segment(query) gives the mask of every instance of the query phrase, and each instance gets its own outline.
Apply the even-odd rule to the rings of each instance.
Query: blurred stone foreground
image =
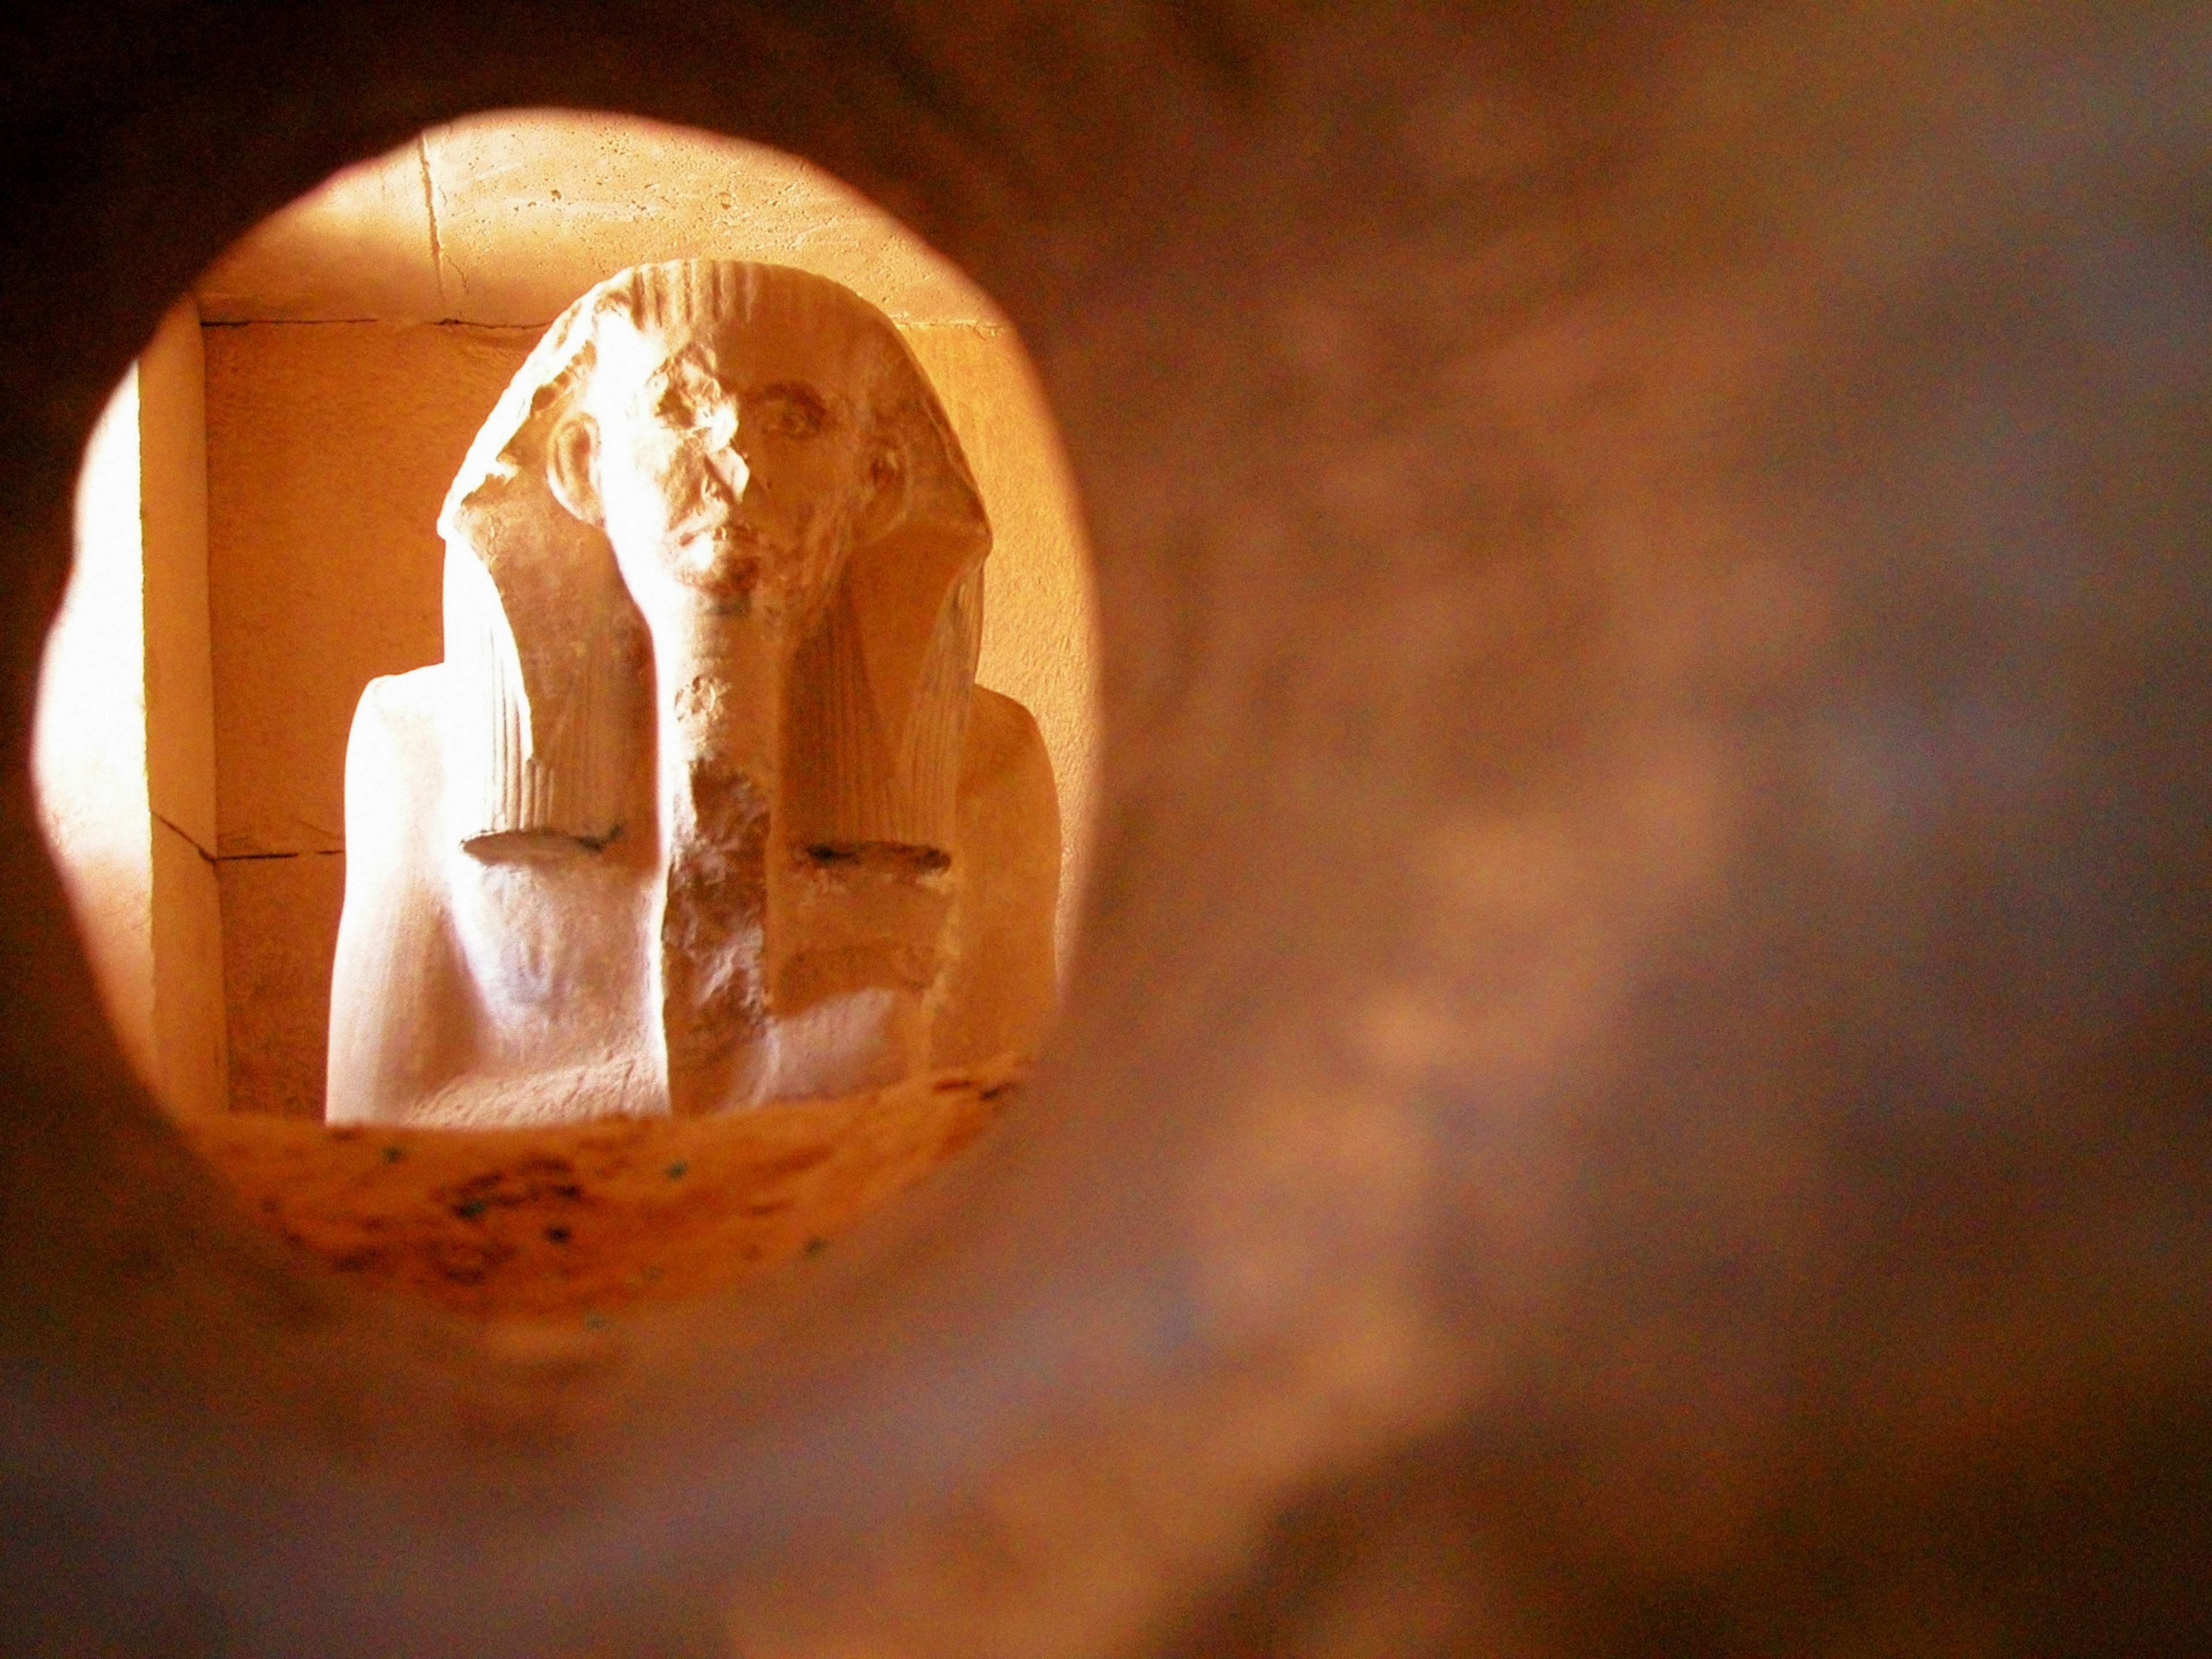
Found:
[[[965,267],[1023,331],[1066,436],[1100,563],[1108,741],[1089,899],[1060,1028],[1030,1092],[963,1157],[790,1272],[592,1325],[517,1329],[366,1294],[284,1254],[141,1093],[100,1015],[16,766],[0,830],[9,1006],[0,1027],[0,1650],[60,1654],[1164,1655],[2198,1653],[2212,1644],[2212,1255],[2206,1127],[2208,530],[2212,530],[2212,13],[2192,7],[1127,7],[326,4],[264,16],[58,4],[3,24],[7,137],[7,709],[21,756],[39,645],[68,562],[70,483],[95,413],[172,299],[234,236],[336,168],[471,110],[565,103],[715,129],[803,154],[882,203]]]

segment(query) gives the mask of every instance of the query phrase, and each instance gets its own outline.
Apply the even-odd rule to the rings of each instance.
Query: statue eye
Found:
[[[817,434],[830,422],[830,411],[822,398],[810,387],[795,382],[769,386],[755,396],[757,428],[786,438],[808,438]]]
[[[727,392],[710,371],[682,356],[665,365],[647,387],[652,418],[659,424],[678,432],[708,431],[733,423],[734,410]]]

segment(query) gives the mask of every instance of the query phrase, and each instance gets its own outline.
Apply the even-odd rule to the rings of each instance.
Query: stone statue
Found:
[[[783,267],[702,259],[629,269],[578,299],[534,349],[476,440],[444,505],[446,662],[370,684],[357,710],[346,764],[347,885],[332,982],[328,1119],[487,1126],[722,1108],[854,1090],[1034,1044],[1051,1009],[1059,828],[1050,772],[1034,720],[1018,703],[974,685],[988,526],[958,444],[914,357],[883,315],[834,282]]]

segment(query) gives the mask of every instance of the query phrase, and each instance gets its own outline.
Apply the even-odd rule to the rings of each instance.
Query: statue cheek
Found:
[[[619,453],[609,453],[601,465],[599,490],[611,531],[650,520],[659,494],[653,458],[633,448]]]

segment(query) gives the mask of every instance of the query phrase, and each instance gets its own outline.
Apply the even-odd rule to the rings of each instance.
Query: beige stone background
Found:
[[[648,259],[713,255],[795,264],[845,283],[892,317],[931,375],[969,459],[994,525],[980,680],[1028,705],[1042,726],[1060,791],[1064,841],[1060,939],[1064,962],[1085,862],[1097,730],[1093,611],[1079,513],[1050,419],[1018,339],[983,294],[885,215],[817,170],[777,153],[632,120],[530,111],[469,120],[343,174],[261,226],[205,273],[137,370],[144,504],[122,502],[124,462],[93,492],[117,525],[137,511],[145,552],[143,628],[97,625],[132,580],[122,557],[81,560],[41,691],[41,799],[125,1043],[176,1107],[320,1115],[331,958],[343,888],[343,751],[354,707],[367,680],[441,659],[440,503],[470,440],[538,334],[573,297],[617,269]],[[100,668],[143,652],[146,695],[134,702]],[[149,763],[137,796],[112,755],[136,728]],[[204,561],[189,526],[204,407]],[[149,1034],[171,1006],[170,1061]]]

